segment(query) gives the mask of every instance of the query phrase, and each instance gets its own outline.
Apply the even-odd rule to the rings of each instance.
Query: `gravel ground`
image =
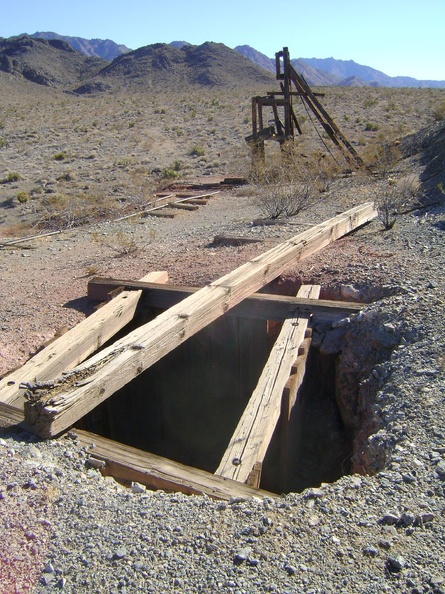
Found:
[[[355,416],[357,423],[352,476],[272,499],[219,502],[203,497],[125,488],[87,465],[87,455],[71,436],[44,443],[21,432],[7,431],[0,440],[0,501],[3,538],[0,543],[0,592],[14,592],[147,592],[310,593],[445,592],[445,328],[444,323],[445,253],[445,207],[439,204],[398,217],[395,228],[385,233],[377,220],[294,267],[279,283],[283,291],[287,282],[319,282],[325,295],[352,294],[365,303],[362,313],[347,319],[330,331],[318,330],[314,337],[322,349],[342,349],[343,366],[362,366]],[[249,197],[232,194],[220,195],[197,213],[183,213],[172,219],[152,219],[99,226],[47,239],[0,253],[3,291],[2,352],[4,371],[23,362],[28,353],[52,335],[59,325],[74,325],[91,307],[84,297],[87,277],[94,267],[96,274],[136,278],[153,269],[168,269],[172,283],[204,284],[304,228],[369,198],[369,187],[359,180],[339,182],[322,205],[293,224],[256,228],[248,223],[259,215]],[[222,232],[262,237],[262,243],[232,248],[209,247],[214,235]],[[117,258],[111,243],[120,229],[139,246],[135,254]],[[375,360],[367,356],[371,342],[385,347],[386,357]],[[404,166],[413,169],[422,167],[413,156]]]

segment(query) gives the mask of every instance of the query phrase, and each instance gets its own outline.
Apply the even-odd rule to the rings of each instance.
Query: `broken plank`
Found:
[[[151,211],[145,211],[144,216],[152,216],[162,218],[174,218],[175,214],[174,213],[170,213],[164,212],[160,210],[153,210]],[[165,208],[167,205],[159,207],[160,208]]]
[[[33,392],[33,398],[25,403],[25,419],[37,434],[43,437],[56,435],[71,425],[183,342],[278,276],[291,264],[321,249],[343,235],[373,219],[376,215],[374,204],[369,202],[353,208],[298,235],[273,248],[199,290],[150,321],[133,331],[60,378],[56,388]]]
[[[363,305],[355,302],[323,300],[315,300],[263,293],[255,293],[247,298],[227,312],[229,316],[236,316],[248,318],[279,321],[302,314],[311,314],[316,322],[331,322],[361,311]],[[142,290],[145,305],[162,309],[167,309],[199,290],[199,288],[182,286],[166,285],[160,285],[135,281],[122,280],[99,277],[93,277],[88,284],[88,298],[103,301],[107,300],[109,292],[116,287],[124,287],[129,290]]]
[[[155,490],[161,489],[166,491],[200,495],[204,494],[214,499],[229,500],[234,497],[250,498],[255,497],[277,497],[273,494],[221,477],[217,477],[211,473],[170,460],[102,437],[85,431],[76,430],[75,431],[79,442],[93,458],[104,461],[105,465],[99,469],[102,474],[127,482],[135,481]]]
[[[240,246],[246,244],[255,243],[259,243],[263,241],[262,239],[254,238],[239,236],[232,236],[216,235],[213,240],[213,246]]]
[[[193,198],[189,198],[184,202],[187,204],[195,205],[200,206],[204,206],[208,204],[208,200],[206,199]]]
[[[191,211],[195,211],[199,209],[199,206],[183,202],[171,202],[166,205],[170,208],[172,208],[181,209]]]
[[[94,352],[132,320],[141,295],[141,291],[123,291],[114,299],[82,321],[66,333],[54,340],[46,347],[31,358],[22,366],[0,380],[0,401],[23,407],[25,389],[20,388],[21,382],[41,382],[56,378],[60,374],[76,366]],[[168,281],[168,274],[164,271],[157,271],[147,274],[142,280],[161,283]]]
[[[255,465],[263,462],[271,439],[280,415],[283,390],[289,377],[292,365],[297,357],[300,346],[304,340],[309,318],[305,316],[293,319],[286,320],[275,343],[255,389],[237,426],[215,474],[236,480],[243,483],[247,481]],[[309,285],[300,287],[298,296],[314,299],[318,297],[321,287]]]

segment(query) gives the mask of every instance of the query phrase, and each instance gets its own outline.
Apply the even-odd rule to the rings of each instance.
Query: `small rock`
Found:
[[[363,548],[363,553],[364,555],[374,557],[378,555],[378,550],[376,547],[372,546],[367,546]]]
[[[308,523],[310,527],[315,527],[320,523],[320,519],[318,516],[314,515],[313,515],[309,518]]]
[[[234,556],[233,560],[235,564],[239,564],[243,562],[248,559],[251,552],[251,547],[245,547],[238,549]]]
[[[146,490],[145,486],[137,482],[132,482],[131,485],[131,491],[136,494],[142,493],[146,491]]]
[[[127,555],[127,551],[125,547],[118,547],[114,553],[113,558],[116,559],[122,559]]]
[[[394,572],[398,572],[402,570],[406,565],[406,562],[404,558],[400,555],[396,555],[392,556],[389,556],[387,560],[387,566],[388,570]]]
[[[360,291],[357,289],[352,285],[341,285],[340,289],[341,295],[345,300],[351,300],[358,301],[360,298]]]
[[[86,464],[91,467],[94,468],[98,469],[102,468],[106,466],[106,462],[104,460],[100,460],[95,458],[89,458],[86,460]]]
[[[412,514],[408,512],[403,512],[400,518],[400,520],[405,527],[411,526],[415,521],[415,516]]]
[[[380,518],[378,522],[381,524],[388,525],[395,525],[399,520],[399,516],[397,516],[391,513],[386,514]]]
[[[445,460],[440,460],[437,465],[436,464],[435,470],[440,479],[445,479]]]
[[[45,565],[45,566],[43,570],[44,573],[49,573],[51,574],[55,572],[53,565],[49,562]]]

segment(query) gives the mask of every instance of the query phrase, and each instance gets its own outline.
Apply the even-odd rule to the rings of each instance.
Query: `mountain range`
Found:
[[[174,41],[168,44],[158,43],[133,50],[109,40],[93,39],[89,40],[78,37],[63,36],[52,32],[36,32],[6,39],[0,37],[0,70],[48,86],[62,87],[80,93],[98,92],[116,86],[116,79],[120,80],[119,84],[144,86],[190,84],[217,86],[236,86],[262,83],[273,84],[275,80],[275,60],[247,45],[242,45],[232,49],[222,44],[209,42],[196,47],[185,41]],[[391,77],[373,68],[358,64],[352,60],[339,60],[332,58],[300,58],[290,60],[295,69],[313,86],[429,87],[445,88],[445,81],[418,80],[410,77]]]

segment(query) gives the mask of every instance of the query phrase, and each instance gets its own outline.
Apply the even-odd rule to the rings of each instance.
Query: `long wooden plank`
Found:
[[[99,404],[191,336],[278,276],[291,264],[321,249],[333,241],[374,218],[377,214],[373,203],[365,203],[314,227],[290,239],[255,258],[188,297],[146,324],[138,328],[60,378],[53,387],[37,392],[25,405],[25,419],[38,435],[46,437],[58,434]]]
[[[248,498],[277,497],[269,492],[252,488],[234,481],[218,477],[208,472],[181,464],[176,462],[117,442],[86,431],[75,428],[75,432],[79,445],[88,453],[91,458],[105,462],[104,466],[100,469],[103,475],[110,476],[123,481],[136,481],[152,489],[160,489],[188,494],[204,494],[215,499],[227,500],[238,497]],[[5,432],[17,427],[23,430],[28,430],[24,422],[24,411],[0,401],[0,433]]]
[[[113,441],[85,431],[80,431],[76,429],[75,432],[81,444],[85,446],[91,457],[105,462],[105,466],[100,469],[103,475],[113,477],[123,481],[135,481],[155,490],[159,489],[190,494],[206,495],[214,499],[227,500],[236,497],[250,498],[255,497],[277,497],[269,492],[256,489],[222,477],[218,477],[211,473],[195,468]]]
[[[287,489],[288,470],[290,457],[290,446],[293,433],[294,424],[290,422],[293,409],[297,401],[300,389],[303,384],[311,341],[311,336],[306,336],[299,350],[298,356],[291,369],[291,374],[283,390],[281,405],[280,423],[281,427],[281,460],[280,491],[284,493]]]
[[[243,483],[247,481],[252,470],[257,463],[262,463],[280,415],[283,390],[289,378],[292,366],[298,355],[298,351],[305,338],[309,317],[300,317],[285,321],[254,391],[229,443],[215,474],[236,480]],[[297,296],[308,298],[317,299],[320,291],[320,286],[307,285],[300,288]]]
[[[259,319],[281,321],[288,318],[304,314],[312,314],[315,321],[323,321],[330,322],[360,311],[364,307],[360,303],[329,300],[316,300],[263,293],[255,293],[231,309],[227,314],[241,317]],[[145,305],[162,309],[166,309],[176,304],[190,295],[197,292],[199,288],[169,285],[163,285],[127,280],[120,280],[98,277],[93,277],[88,284],[88,297],[101,301],[106,299],[107,294],[117,287],[123,287],[127,289],[142,290]]]
[[[0,401],[23,407],[25,390],[20,388],[21,382],[42,382],[53,379],[63,372],[73,368],[88,357],[132,320],[142,291],[123,291],[115,298],[74,327],[65,334],[56,339],[30,359],[21,367],[0,380]],[[148,274],[140,280],[155,283],[167,282],[168,276],[167,271],[156,271]]]

